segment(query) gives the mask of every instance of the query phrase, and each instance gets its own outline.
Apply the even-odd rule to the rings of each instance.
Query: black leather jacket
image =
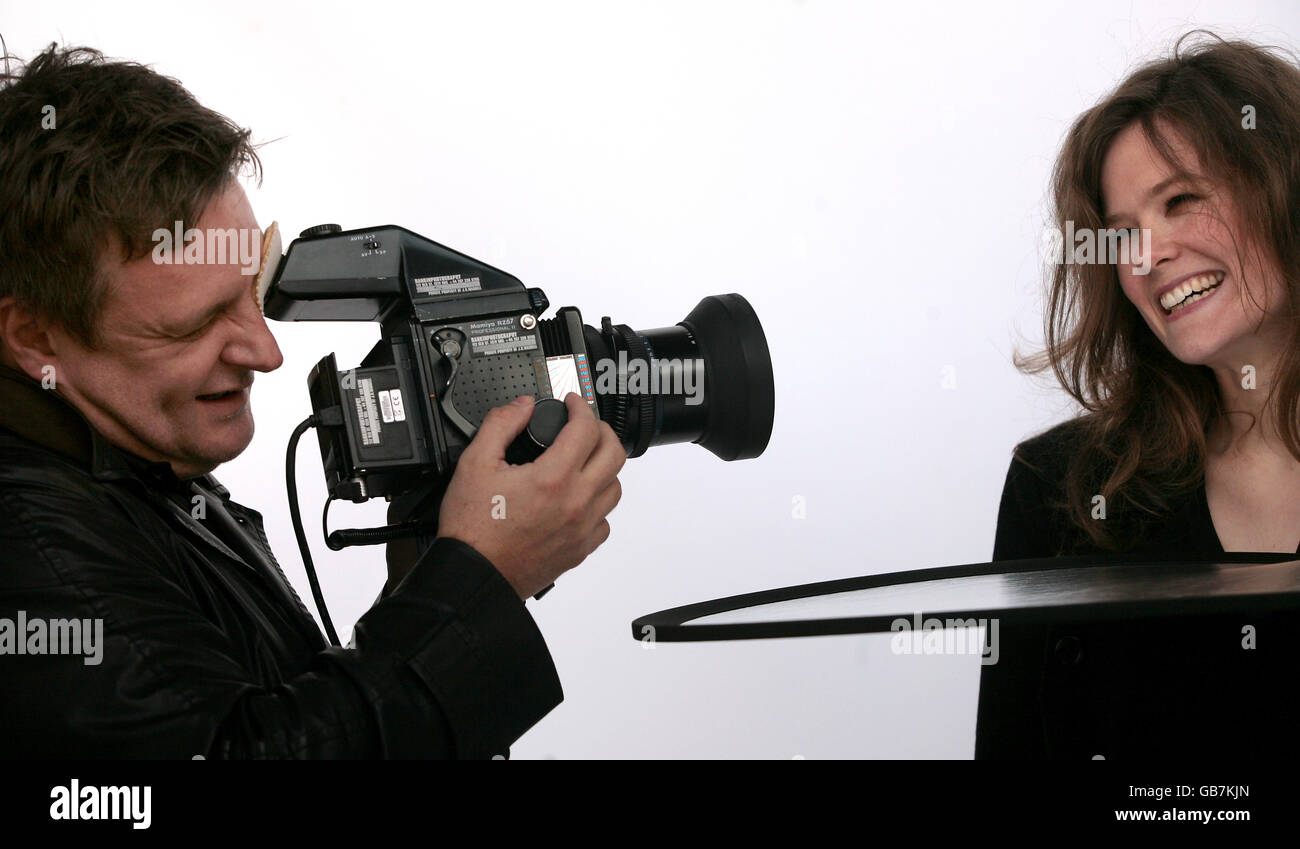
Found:
[[[507,757],[509,745],[563,700],[558,676],[542,636],[514,590],[488,560],[462,541],[441,537],[393,592],[380,599],[357,623],[350,648],[330,647],[274,560],[258,513],[235,503],[211,476],[180,482],[166,464],[149,463],[111,445],[68,403],[23,374],[0,367],[0,755],[12,757],[208,758],[221,757]],[[103,621],[97,653],[51,654],[55,620]],[[202,521],[187,506],[196,494],[210,504]]]

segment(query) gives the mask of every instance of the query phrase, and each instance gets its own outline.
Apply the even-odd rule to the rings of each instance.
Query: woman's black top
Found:
[[[1300,749],[1292,682],[1300,649],[1295,613],[1183,617],[1102,623],[1059,623],[1046,626],[1001,622],[999,662],[982,668],[975,757],[1074,758],[1141,756],[1275,755]],[[1038,468],[1033,470],[1013,456],[1002,495],[993,554],[993,561],[1100,553],[1051,502],[1061,494],[1068,457],[1078,442],[1078,421],[1067,422],[1020,444],[1015,452]],[[1152,524],[1131,552],[1134,558],[1210,560],[1225,553],[1212,522],[1203,482],[1165,521]],[[1254,648],[1244,647],[1244,627],[1254,627]],[[1294,559],[1289,554],[1267,554],[1274,561]]]

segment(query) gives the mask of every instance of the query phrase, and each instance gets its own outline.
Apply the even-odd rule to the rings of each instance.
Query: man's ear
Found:
[[[57,367],[56,356],[51,339],[48,323],[11,295],[0,300],[0,357],[7,365],[25,373],[34,380],[41,380],[48,365]]]

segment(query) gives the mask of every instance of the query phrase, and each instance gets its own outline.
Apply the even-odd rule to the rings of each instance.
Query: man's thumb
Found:
[[[514,401],[490,410],[472,440],[472,447],[485,452],[494,459],[504,459],[507,448],[530,422],[535,400],[529,395],[517,397]]]

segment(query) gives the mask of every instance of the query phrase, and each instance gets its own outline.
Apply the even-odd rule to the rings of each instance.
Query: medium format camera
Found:
[[[696,442],[726,461],[758,457],[769,442],[774,412],[773,372],[765,334],[751,305],[739,294],[707,296],[675,326],[638,331],[603,318],[599,329],[585,324],[577,307],[561,307],[552,318],[541,318],[550,305],[541,288],[526,287],[518,278],[396,225],[343,231],[336,223],[307,228],[281,258],[276,243],[261,294],[265,316],[284,321],[375,321],[382,337],[356,369],[339,370],[332,352],[317,364],[307,379],[330,498],[358,501],[445,489],[456,462],[490,409],[527,394],[537,399],[531,421],[506,455],[513,464],[532,461],[552,442],[567,420],[566,394],[575,391],[618,436],[630,458],[639,456],[652,446],[678,442]]]

